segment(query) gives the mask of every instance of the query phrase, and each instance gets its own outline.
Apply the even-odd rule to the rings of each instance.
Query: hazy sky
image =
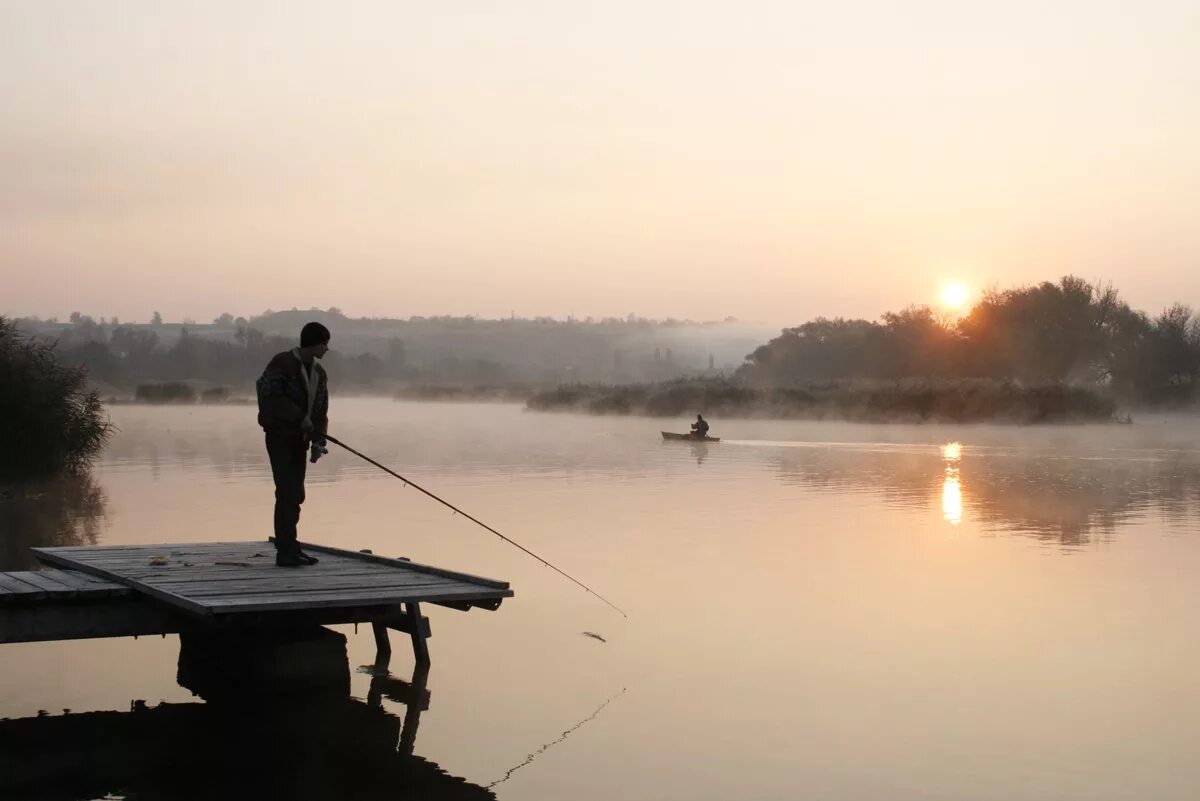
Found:
[[[1171,301],[1200,302],[1200,2],[1090,0],[758,2],[495,2],[263,3],[0,0],[0,314],[66,315],[71,310],[143,321],[157,308],[169,319],[334,304],[353,314],[644,315],[795,323],[821,313],[872,317],[911,302],[935,302],[940,284],[956,278],[975,288],[1055,278],[1067,272],[1114,282],[1134,305],[1154,312]]]

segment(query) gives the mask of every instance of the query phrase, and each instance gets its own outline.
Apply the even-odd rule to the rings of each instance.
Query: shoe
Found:
[[[293,567],[306,566],[310,563],[304,559],[299,552],[286,552],[282,551],[277,553],[276,558],[276,565],[280,567]]]
[[[302,551],[298,551],[296,555],[308,565],[314,565],[318,563],[319,559]]]

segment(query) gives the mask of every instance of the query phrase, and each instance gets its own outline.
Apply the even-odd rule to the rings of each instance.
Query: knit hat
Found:
[[[301,347],[310,347],[329,342],[331,335],[329,330],[323,325],[317,322],[309,322],[302,328],[300,340]]]

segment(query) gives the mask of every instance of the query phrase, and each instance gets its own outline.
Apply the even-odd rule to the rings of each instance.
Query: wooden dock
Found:
[[[34,572],[0,573],[0,643],[173,633],[189,629],[277,628],[371,622],[380,652],[389,652],[388,628],[410,634],[417,662],[428,663],[429,620],[420,614],[422,602],[463,610],[475,608],[493,610],[514,593],[508,583],[400,559],[306,543],[302,547],[320,558],[320,564],[296,568],[277,568],[273,543],[251,542],[34,548],[37,558],[52,568]]]

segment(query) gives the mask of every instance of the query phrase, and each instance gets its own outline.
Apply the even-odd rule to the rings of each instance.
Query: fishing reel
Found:
[[[327,445],[325,441],[314,440],[311,444],[310,455],[310,463],[315,463],[322,456],[328,453]]]

